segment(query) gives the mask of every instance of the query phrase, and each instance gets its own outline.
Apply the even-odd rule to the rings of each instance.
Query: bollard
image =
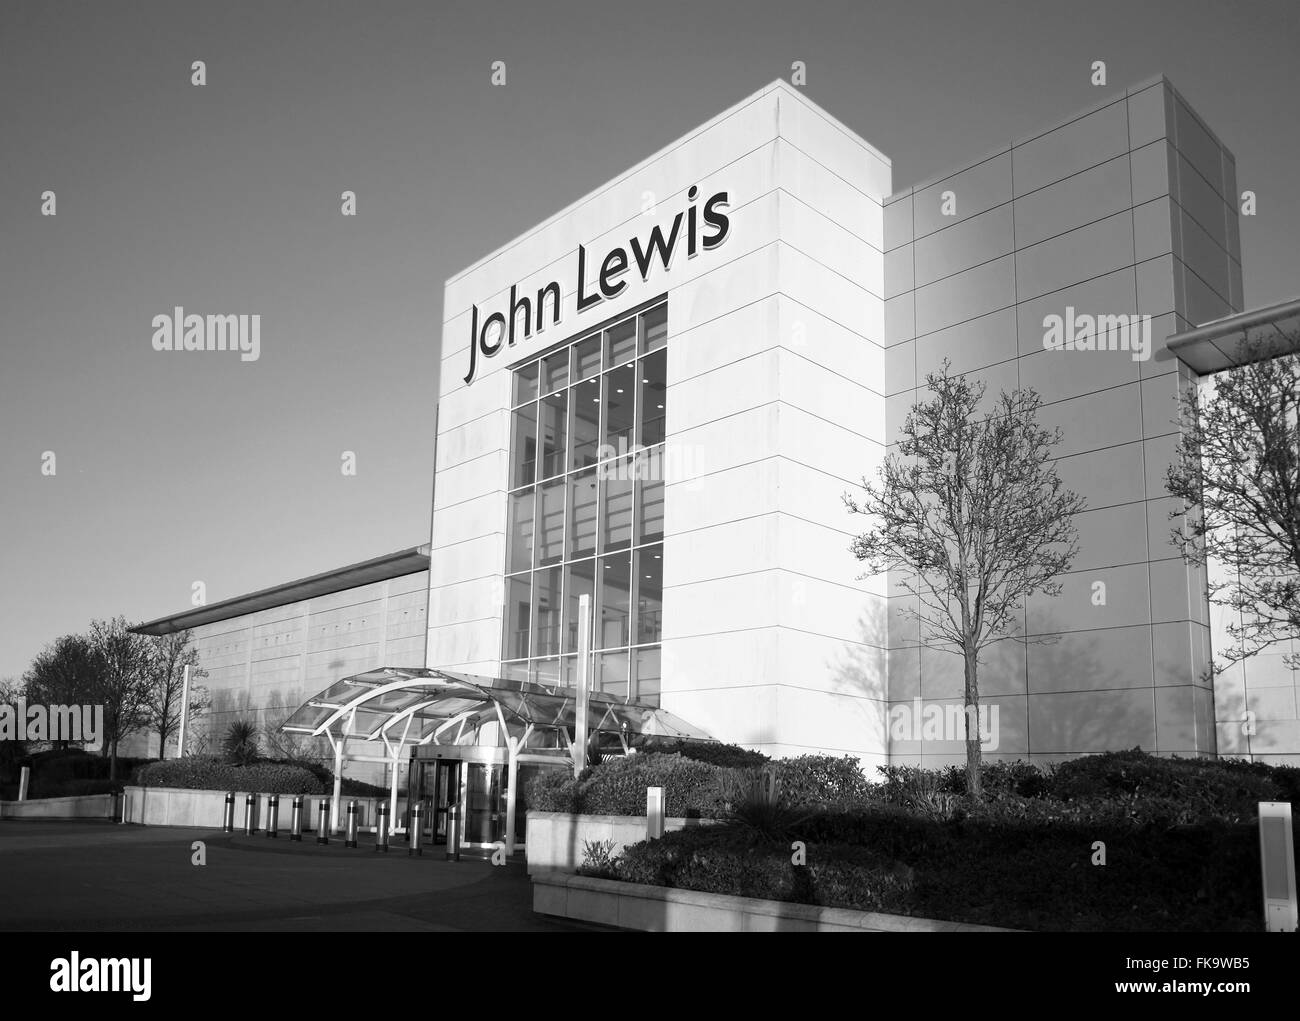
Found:
[[[250,793],[246,795],[245,811],[244,830],[245,835],[253,835],[256,831],[255,821],[256,805],[256,794]]]
[[[234,833],[234,810],[235,796],[234,792],[228,792],[225,798],[225,802],[223,820],[223,832],[228,833]]]
[[[316,843],[319,845],[327,845],[329,842],[329,826],[330,804],[329,800],[321,799],[318,804],[318,819]]]
[[[376,830],[376,838],[375,851],[387,853],[389,849],[389,821],[388,817],[389,809],[387,801],[380,803],[378,807]]]
[[[358,818],[359,809],[356,800],[350,800],[347,807],[347,819],[345,843],[345,847],[354,848],[358,847],[357,840]]]
[[[268,798],[268,816],[266,830],[268,838],[278,838],[278,822],[279,800],[278,794],[271,794]]]
[[[292,807],[290,840],[301,842],[302,838],[302,813],[303,799],[301,795],[297,795],[293,798]]]
[[[664,824],[665,788],[658,786],[646,787],[647,795],[647,814],[646,839],[656,839],[663,836],[664,830]]]
[[[422,803],[418,801],[414,805],[412,811],[412,821],[409,833],[408,857],[414,854],[422,856],[421,840],[422,836]]]
[[[448,828],[447,837],[447,848],[445,854],[445,860],[460,861],[461,823],[459,808],[458,804],[452,803],[447,809]]]
[[[22,802],[28,800],[29,785],[31,769],[30,766],[23,766],[20,770],[20,776],[18,794],[18,801]]]

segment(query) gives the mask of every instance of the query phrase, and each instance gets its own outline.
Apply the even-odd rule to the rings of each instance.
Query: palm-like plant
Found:
[[[259,751],[257,727],[250,720],[237,720],[231,723],[223,742],[223,753],[228,762],[238,765],[249,765],[258,758]]]
[[[791,807],[782,797],[780,779],[774,767],[770,765],[754,769],[737,770],[722,778],[721,782],[723,801],[728,805],[728,819],[752,832],[756,838],[773,842],[782,841],[789,838],[796,827],[813,813]]]

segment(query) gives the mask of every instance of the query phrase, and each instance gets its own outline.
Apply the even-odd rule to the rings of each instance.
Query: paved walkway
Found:
[[[281,837],[226,835],[211,830],[129,826],[108,823],[5,820],[0,823],[0,930],[87,931],[341,931],[592,931],[587,927],[533,915],[530,888],[522,863],[496,867],[480,861],[445,862],[441,854],[410,858],[400,843],[387,856],[374,852],[373,845],[347,850],[340,840],[321,848],[310,835],[298,844]],[[206,866],[192,865],[193,841],[206,843]]]

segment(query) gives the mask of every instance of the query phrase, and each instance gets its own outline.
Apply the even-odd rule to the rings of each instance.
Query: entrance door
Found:
[[[450,820],[448,811],[459,802],[460,788],[461,762],[457,760],[439,760],[431,764],[434,771],[432,790],[432,843],[436,845],[445,845],[448,841]]]
[[[465,823],[463,840],[465,844],[485,848],[504,838],[506,821],[505,766],[498,764],[466,762],[466,800]]]

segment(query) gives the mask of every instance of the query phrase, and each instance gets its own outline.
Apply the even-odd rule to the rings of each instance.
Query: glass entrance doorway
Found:
[[[476,760],[493,757],[482,749],[456,749],[465,755],[474,755],[475,759],[440,756],[434,759],[415,758],[412,770],[414,780],[410,793],[410,806],[421,805],[422,841],[444,847],[454,840],[454,850],[464,853],[488,855],[506,835],[508,800],[508,770],[505,762]],[[522,826],[518,826],[518,842],[522,844]]]

